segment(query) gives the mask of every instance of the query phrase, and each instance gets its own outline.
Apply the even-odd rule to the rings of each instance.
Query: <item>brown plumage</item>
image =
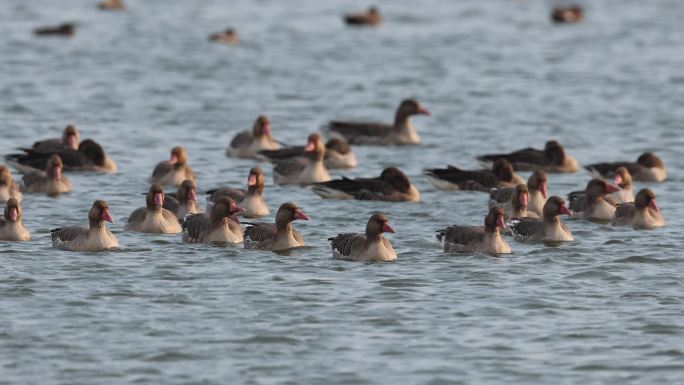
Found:
[[[299,207],[293,203],[286,203],[281,205],[276,215],[275,224],[257,223],[252,225],[245,230],[244,245],[245,249],[253,249],[275,251],[280,251],[287,250],[292,248],[304,246],[304,240],[298,232],[292,229],[291,223],[296,219],[307,220],[311,219],[307,215],[303,213]]]
[[[58,155],[54,154],[49,159],[46,166],[45,171],[32,171],[23,175],[22,180],[23,184],[22,191],[26,193],[45,193],[51,196],[54,196],[71,191],[71,184],[67,177],[62,174],[63,166],[62,160]]]
[[[528,179],[527,184],[529,195],[529,202],[527,208],[528,212],[534,213],[538,216],[543,215],[543,206],[547,199],[547,177],[544,171],[537,170],[532,173]],[[490,191],[490,206],[498,206],[510,201],[512,196],[516,190],[513,186],[506,188],[495,188]]]
[[[611,178],[615,176],[616,170],[620,167],[625,167],[636,181],[653,182],[661,182],[667,179],[667,175],[664,164],[660,158],[651,152],[645,152],[639,156],[636,162],[631,162],[623,161],[602,163],[590,164],[584,168],[593,173],[597,173],[604,177]]]
[[[234,45],[238,44],[240,40],[238,35],[236,31],[232,28],[228,28],[224,31],[210,35],[209,40],[212,41],[219,42],[227,44]]]
[[[142,207],[135,210],[131,213],[124,228],[126,230],[147,233],[181,233],[181,227],[177,218],[173,213],[168,210],[163,208],[164,200],[164,192],[162,186],[158,184],[153,184],[146,195],[146,207]]]
[[[514,172],[513,168],[509,162],[504,159],[500,159],[494,162],[491,170],[463,170],[451,165],[444,169],[426,169],[424,173],[429,181],[437,188],[441,190],[469,190],[490,192],[492,188],[499,187],[513,187],[524,182],[522,178]]]
[[[499,207],[503,209],[505,214],[505,220],[509,220],[510,218],[521,217],[537,217],[537,214],[533,212],[528,212],[528,205],[530,196],[528,188],[526,184],[520,184],[514,188],[512,194],[511,193],[507,202],[500,203],[490,199],[489,207]]]
[[[574,23],[578,22],[582,20],[584,15],[583,9],[578,5],[571,5],[569,6],[558,6],[554,7],[551,13],[551,18],[553,22],[560,23]]]
[[[270,119],[262,114],[255,121],[251,130],[238,133],[231,141],[225,155],[240,158],[250,158],[260,160],[264,158],[259,156],[258,152],[264,150],[275,150],[282,147],[272,136]]]
[[[372,262],[391,261],[396,259],[396,254],[390,242],[384,238],[383,233],[388,232],[394,233],[396,231],[389,224],[389,220],[386,215],[379,213],[375,213],[369,218],[364,234],[352,233],[340,234],[333,238],[330,238],[333,256],[335,258],[357,261]]]
[[[163,207],[175,214],[178,219],[182,222],[184,217],[189,214],[201,213],[204,211],[198,203],[196,196],[196,187],[194,181],[187,179],[178,188],[176,193],[168,194],[165,195],[163,203]]]
[[[617,187],[612,185],[601,179],[593,178],[587,185],[586,189],[581,191],[574,191],[567,195],[570,203],[570,208],[577,213],[583,218],[601,221],[610,221],[613,216],[617,202],[607,195],[619,191]]]
[[[615,212],[611,223],[615,226],[630,226],[636,229],[651,229],[664,226],[665,222],[656,203],[656,197],[654,192],[648,188],[644,188],[639,191],[636,196],[634,202],[624,203],[619,204]]]
[[[63,131],[62,138],[48,139],[35,142],[32,146],[32,149],[38,151],[53,151],[65,149],[78,150],[80,142],[80,135],[77,129],[74,125],[68,125]]]
[[[15,198],[10,198],[7,202],[4,211],[3,216],[0,220],[0,240],[5,241],[26,241],[31,239],[31,236],[27,229],[22,225],[22,217],[23,211],[17,199]]]
[[[207,201],[212,204],[222,197],[228,196],[237,202],[244,210],[244,217],[253,218],[264,216],[269,214],[269,210],[263,198],[263,194],[265,183],[265,178],[263,171],[260,167],[253,167],[250,171],[247,181],[247,190],[228,188],[221,188],[207,191],[208,196]]]
[[[43,27],[35,29],[34,32],[35,35],[44,36],[66,36],[71,37],[75,35],[75,26],[70,23],[66,23],[55,27]]]
[[[382,18],[377,7],[371,6],[367,11],[359,13],[354,13],[346,14],[344,17],[345,22],[349,25],[360,26],[376,26],[382,24]]]
[[[389,167],[384,169],[379,177],[371,178],[359,178],[353,179],[345,178],[314,184],[312,187],[312,191],[323,198],[332,199],[382,200],[383,201],[412,201],[416,202],[420,200],[420,194],[416,187],[411,184],[408,178],[402,171],[395,167]]]
[[[0,202],[5,202],[14,197],[20,202],[22,198],[22,194],[19,187],[14,180],[9,169],[5,165],[0,165]]]
[[[437,231],[437,238],[443,245],[445,252],[475,252],[493,254],[511,253],[511,249],[505,241],[500,236],[499,229],[506,227],[504,220],[504,213],[502,209],[497,207],[492,207],[489,211],[484,220],[484,226],[453,226],[443,229]]]
[[[555,140],[547,141],[544,149],[540,150],[532,148],[527,148],[504,154],[489,154],[476,157],[482,164],[486,165],[500,159],[504,159],[511,163],[515,171],[529,171],[540,170],[552,173],[573,173],[578,171],[579,165],[577,161],[572,157],[567,155],[563,147]]]
[[[170,159],[157,164],[153,171],[152,175],[150,179],[150,183],[155,183],[163,185],[168,185],[179,186],[185,179],[195,181],[195,175],[193,170],[187,163],[187,154],[184,148],[176,145],[171,151]]]
[[[110,250],[119,247],[117,239],[105,226],[104,221],[113,222],[107,202],[100,200],[96,200],[88,213],[89,227],[73,226],[60,228],[51,230],[51,236],[53,247],[59,248],[72,251],[87,251],[92,252]]]
[[[58,155],[61,159],[63,163],[65,172],[74,171],[115,172],[117,168],[115,163],[106,155],[103,149],[98,143],[91,139],[84,139],[78,146],[78,150],[75,150],[67,148],[39,151],[32,149],[21,149],[25,153],[19,154],[11,154],[5,157],[9,163],[22,172],[27,172],[33,170],[44,170],[48,161],[52,155]]]
[[[574,240],[571,232],[567,226],[560,221],[559,215],[573,215],[572,211],[567,208],[563,199],[557,196],[553,196],[548,199],[544,205],[542,218],[532,218],[528,217],[514,218],[508,225],[515,238],[519,240],[560,242],[561,241],[570,241]]]
[[[318,133],[309,134],[305,148],[305,156],[291,159],[285,159],[274,164],[273,171],[274,184],[293,184],[306,185],[314,183],[329,181],[331,178],[323,162],[326,150],[325,146]]]
[[[324,164],[327,169],[347,169],[356,167],[357,163],[356,157],[348,143],[344,140],[339,138],[331,138],[325,145],[326,149],[324,159]],[[263,159],[272,163],[276,163],[283,160],[306,156],[305,146],[292,146],[274,150],[265,150],[259,151],[258,156]]]
[[[213,206],[210,214],[202,213],[189,215],[184,219],[182,227],[183,231],[182,238],[184,242],[198,243],[239,243],[243,241],[243,232],[236,214],[244,210],[238,207],[233,199],[223,196]]]

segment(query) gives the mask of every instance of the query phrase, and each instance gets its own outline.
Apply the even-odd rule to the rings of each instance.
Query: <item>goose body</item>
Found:
[[[402,171],[394,167],[389,167],[384,170],[379,177],[373,178],[362,178],[350,179],[346,178],[314,184],[312,187],[312,191],[323,198],[330,199],[346,199],[369,200],[394,201],[394,202],[407,201],[418,202],[420,199],[420,194],[417,188],[413,185]]]
[[[437,238],[443,245],[444,251],[450,253],[475,252],[493,254],[502,254],[511,253],[510,247],[501,237],[499,230],[501,228],[505,228],[504,213],[501,208],[495,207],[490,209],[488,214],[485,218],[485,226],[461,226],[463,225],[452,226],[437,231]]]
[[[244,233],[239,221],[235,214],[242,211],[230,197],[222,197],[213,206],[210,214],[202,213],[189,215],[184,219],[182,227],[183,231],[182,238],[184,242],[199,243],[242,243]]]
[[[250,170],[247,182],[247,190],[228,188],[220,188],[208,191],[209,196],[207,198],[208,207],[212,205],[222,197],[229,197],[238,203],[243,210],[244,216],[248,218],[256,218],[268,215],[270,211],[264,200],[263,195],[265,184],[265,177],[261,168],[255,167]]]
[[[615,212],[617,203],[607,195],[619,191],[617,187],[607,183],[604,180],[595,178],[589,182],[585,190],[572,192],[568,196],[570,203],[570,207],[573,211],[577,212],[579,217],[592,220],[607,222],[611,220]]]
[[[548,141],[542,151],[534,148],[526,148],[509,153],[499,154],[490,154],[477,157],[480,162],[487,165],[500,159],[505,159],[510,163],[516,171],[531,171],[540,170],[551,173],[576,173],[579,169],[579,163],[572,157],[567,155],[563,147],[556,141]]]
[[[377,262],[392,261],[396,259],[396,254],[391,244],[383,235],[384,231],[393,233],[396,231],[389,225],[387,217],[383,214],[379,213],[372,215],[367,224],[365,233],[361,234],[353,233],[340,234],[335,237],[328,239],[331,241],[332,253],[334,258],[356,261],[371,262]]]
[[[163,208],[168,210],[174,214],[181,221],[189,214],[203,213],[202,207],[198,203],[196,197],[196,190],[195,183],[191,180],[185,180],[180,185],[176,193],[172,194],[166,194],[163,203]]]
[[[31,239],[31,236],[28,230],[22,225],[22,216],[23,212],[21,207],[17,198],[10,198],[7,202],[2,218],[0,218],[0,241],[27,241]]]
[[[281,145],[272,137],[270,120],[264,115],[258,117],[254,123],[251,131],[243,131],[239,133],[232,139],[226,152],[227,156],[239,158],[248,158],[262,160],[258,153],[265,150],[276,150],[281,148]]]
[[[639,191],[634,201],[619,204],[612,219],[613,226],[629,226],[636,229],[652,229],[665,226],[665,222],[655,201],[655,195],[650,189],[646,188]]]
[[[527,217],[513,218],[508,225],[515,239],[529,241],[540,241],[557,242],[570,241],[574,240],[572,233],[568,227],[560,221],[559,215],[572,215],[573,213],[566,206],[562,198],[555,196],[548,199],[544,206],[542,218],[533,218]]]
[[[51,230],[51,236],[53,247],[71,251],[93,252],[111,250],[119,247],[118,239],[105,226],[103,221],[114,222],[108,211],[109,207],[105,201],[95,201],[89,212],[89,227],[74,226],[64,227]]]
[[[584,166],[588,171],[609,178],[614,177],[617,169],[624,166],[627,169],[633,180],[647,182],[661,182],[667,180],[667,173],[664,164],[661,159],[651,152],[645,152],[639,156],[636,162],[631,162],[621,161],[617,162],[597,163]]]
[[[0,165],[0,202],[7,202],[11,198],[16,198],[19,203],[22,199],[22,194],[19,187],[14,180],[8,168],[4,165]]]
[[[186,180],[195,181],[195,175],[193,170],[187,163],[187,155],[185,149],[181,147],[174,147],[171,151],[171,155],[169,160],[163,161],[157,164],[154,169],[151,177],[149,181],[153,184],[179,186]]]
[[[276,219],[275,224],[261,223],[253,224],[245,230],[244,241],[244,248],[251,249],[273,251],[282,251],[298,247],[304,246],[304,241],[301,235],[296,231],[292,229],[291,222],[298,219],[307,220],[311,219],[307,215],[302,212],[300,208],[291,203],[284,203],[279,209],[276,215]]]
[[[491,170],[464,170],[454,166],[449,165],[446,169],[426,169],[424,173],[427,178],[437,189],[446,191],[461,190],[469,190],[490,192],[492,188],[500,188],[513,187],[525,182],[522,178],[514,172],[511,164],[504,160],[498,160],[493,165]]]
[[[55,150],[50,150],[40,151],[32,149],[23,149],[23,154],[13,154],[6,156],[7,162],[19,171],[24,173],[37,170],[41,171],[45,169],[50,158],[54,155],[58,155],[63,163],[64,172],[81,171],[110,172],[115,172],[117,167],[113,160],[106,155],[102,147],[97,143],[90,139],[86,139],[79,144],[77,150],[66,148]]]
[[[72,187],[68,178],[62,174],[63,166],[62,159],[54,153],[49,160],[44,171],[30,171],[24,174],[22,178],[22,191],[26,193],[43,193],[54,196],[71,191]]]
[[[137,232],[162,234],[171,233],[181,233],[181,228],[178,219],[173,213],[168,210],[163,208],[164,200],[164,193],[161,185],[153,184],[146,195],[146,207],[142,207],[135,210],[131,213],[124,228],[125,230]]]
[[[305,147],[306,156],[298,158],[284,160],[275,164],[273,170],[274,184],[293,184],[306,185],[314,183],[325,182],[331,179],[323,161],[325,153],[325,147],[318,134],[311,134],[308,139],[307,144]]]

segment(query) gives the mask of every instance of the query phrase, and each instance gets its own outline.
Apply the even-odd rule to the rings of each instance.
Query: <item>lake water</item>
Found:
[[[102,144],[121,169],[114,175],[71,174],[75,192],[56,198],[25,196],[25,223],[35,237],[29,243],[0,243],[0,384],[583,384],[671,384],[684,382],[684,269],[681,198],[684,158],[684,33],[682,0],[586,2],[586,20],[578,25],[553,26],[548,19],[550,3],[539,1],[377,1],[386,23],[377,29],[351,29],[341,24],[341,13],[364,9],[369,3],[337,0],[255,1],[125,1],[129,8],[121,14],[97,11],[94,0],[9,0],[0,5],[0,153],[7,154],[40,138],[57,136],[69,122]],[[283,201],[296,201],[313,220],[296,224],[309,246],[284,255],[225,247],[182,244],[178,235],[158,236],[123,232],[124,218],[144,201],[150,171],[176,144],[186,146],[201,190],[221,185],[243,186],[251,161],[225,158],[224,149],[235,132],[249,127],[262,112],[271,118],[274,135],[284,142],[302,145],[307,135],[331,118],[391,120],[399,100],[417,97],[434,115],[413,119],[424,141],[420,146],[395,148],[355,147],[360,167],[333,176],[375,176],[388,165],[402,167],[422,192],[421,204],[321,200],[306,188],[272,186],[271,166],[263,165],[269,181],[265,196],[273,213]],[[481,224],[487,201],[486,194],[437,192],[421,174],[423,168],[452,164],[475,169],[477,154],[541,145],[555,137],[582,163],[635,158],[646,149],[656,151],[668,166],[669,180],[653,187],[668,227],[641,232],[575,220],[568,223],[577,241],[553,248],[510,241],[514,254],[499,258],[482,255],[445,255],[433,238],[434,230],[450,224]],[[389,236],[399,255],[395,263],[365,264],[333,260],[327,238],[340,232],[362,231],[370,213],[379,210],[386,212],[398,233]],[[111,253],[71,253],[52,249],[48,230],[67,224],[82,224],[94,199],[107,199],[118,222],[111,226],[123,248]],[[589,175],[550,175],[549,193],[562,196],[585,185]],[[77,34],[71,39],[33,37],[33,27],[75,21]],[[231,25],[243,38],[239,46],[210,44],[206,36]]]

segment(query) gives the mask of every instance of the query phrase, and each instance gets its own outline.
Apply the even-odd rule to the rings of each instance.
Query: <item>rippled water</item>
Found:
[[[343,12],[365,8],[366,2],[326,1],[127,1],[127,12],[100,13],[89,0],[31,0],[0,4],[0,152],[5,154],[36,139],[56,135],[69,122],[103,144],[121,168],[117,175],[72,175],[75,192],[53,199],[41,196],[25,197],[25,221],[35,240],[20,244],[0,243],[0,384],[161,384],[391,384],[502,384],[506,383],[629,384],[680,383],[684,378],[683,274],[681,201],[684,112],[683,1],[608,0],[587,4],[587,20],[580,25],[554,26],[547,21],[549,3],[536,1],[378,1],[387,22],[379,29],[345,29],[338,16]],[[375,175],[387,165],[403,168],[422,192],[421,204],[323,201],[306,189],[267,186],[266,198],[273,210],[285,200],[297,201],[314,220],[296,224],[310,246],[286,256],[237,248],[181,244],[179,237],[123,233],[123,220],[142,203],[148,174],[175,144],[187,146],[200,190],[223,184],[242,186],[252,162],[225,158],[222,152],[235,131],[249,127],[259,113],[270,115],[277,138],[295,144],[330,118],[391,119],[399,99],[416,96],[434,115],[414,119],[424,141],[419,147],[356,148],[361,167],[338,175]],[[475,168],[474,154],[541,145],[549,138],[559,139],[580,162],[635,158],[642,150],[656,150],[669,168],[670,181],[653,186],[669,226],[642,233],[579,221],[569,222],[577,241],[554,248],[511,242],[514,254],[500,258],[478,255],[444,255],[432,237],[435,229],[454,223],[481,223],[487,202],[484,194],[436,192],[421,175],[422,168],[450,163]],[[332,260],[326,238],[343,231],[361,231],[370,212],[384,210],[399,232],[390,237],[400,257],[395,263],[365,264]],[[50,248],[49,228],[82,222],[95,198],[107,199],[118,222],[112,226],[123,249],[106,254],[70,253]],[[33,27],[75,21],[79,29],[73,39],[33,38]],[[562,195],[586,184],[588,174],[550,176],[550,193]],[[238,29],[243,44],[233,47],[207,43],[206,36],[231,25]]]

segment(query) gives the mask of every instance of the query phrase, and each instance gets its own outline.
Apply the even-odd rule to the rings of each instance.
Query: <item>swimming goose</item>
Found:
[[[645,152],[639,156],[636,162],[629,162],[625,161],[605,163],[590,164],[584,167],[590,172],[599,174],[604,177],[613,177],[618,167],[625,167],[636,181],[651,182],[663,182],[667,177],[665,167],[661,159],[651,152]]]
[[[614,185],[618,187],[620,191],[618,191],[609,195],[618,203],[634,202],[633,190],[632,177],[626,167],[620,167],[615,170]]]
[[[124,8],[123,0],[104,0],[98,4],[98,8],[102,10],[123,10]]]
[[[15,198],[10,198],[7,202],[4,212],[3,218],[0,219],[0,241],[26,241],[31,239],[31,236],[27,229],[22,224],[22,210],[18,200]]]
[[[32,149],[38,151],[53,151],[65,149],[78,150],[80,139],[80,135],[77,129],[74,125],[68,125],[63,131],[62,138],[48,139],[35,142],[32,146]]]
[[[527,207],[528,213],[534,213],[538,216],[543,216],[543,205],[545,204],[547,197],[547,176],[543,171],[537,170],[532,173],[528,179],[527,184],[529,195],[529,201]],[[510,201],[511,197],[514,193],[516,189],[512,186],[507,188],[493,188],[490,193],[490,200],[500,204]]]
[[[484,227],[480,226],[452,226],[437,231],[437,238],[443,245],[445,252],[472,252],[494,254],[499,254],[512,253],[509,245],[501,238],[499,228],[506,228],[504,220],[504,213],[502,209],[497,207],[492,207],[489,211],[484,220]]]
[[[420,194],[417,188],[411,184],[407,176],[400,169],[393,167],[389,167],[384,169],[379,177],[371,178],[359,178],[353,179],[345,178],[314,184],[312,187],[312,191],[323,198],[330,199],[347,199],[393,201],[395,202],[402,201],[409,201],[418,202],[420,199]]]
[[[119,243],[113,233],[106,228],[104,221],[113,223],[113,219],[110,214],[107,202],[100,200],[96,200],[88,213],[89,226],[69,226],[51,230],[51,236],[53,247],[73,251],[93,252],[111,250],[119,247]]]
[[[75,35],[75,26],[70,23],[66,23],[55,27],[43,27],[34,29],[34,34],[39,36],[54,35],[68,36],[70,37]]]
[[[234,45],[238,44],[240,39],[236,31],[231,28],[227,28],[225,31],[213,34],[209,36],[209,40],[212,41],[223,43],[227,44]]]
[[[338,138],[332,138],[325,144],[326,150],[324,160],[324,164],[327,169],[347,169],[356,167],[357,163],[356,157],[348,143],[342,139]],[[257,156],[272,163],[276,163],[285,159],[288,159],[305,156],[304,146],[292,146],[275,150],[260,150]]]
[[[5,202],[14,197],[19,201],[23,198],[19,187],[15,182],[8,168],[4,165],[0,165],[0,202]]]
[[[163,207],[175,214],[177,218],[181,221],[189,214],[201,213],[204,211],[197,201],[196,196],[196,190],[195,183],[191,180],[184,180],[178,188],[176,193],[166,194],[163,201]]]
[[[581,218],[603,221],[610,221],[614,214],[617,203],[607,195],[619,191],[617,187],[610,184],[601,179],[595,178],[588,183],[586,189],[582,191],[575,191],[568,194],[571,209],[579,214]]]
[[[489,203],[489,207],[499,207],[503,209],[505,214],[504,219],[507,220],[518,217],[539,217],[536,213],[528,210],[528,205],[530,196],[528,188],[526,184],[519,184],[515,188],[510,196],[508,201],[501,203],[494,200],[490,199]]]
[[[270,121],[266,116],[261,115],[256,120],[251,131],[243,131],[239,133],[232,139],[228,148],[226,151],[226,155],[238,158],[249,158],[261,160],[257,153],[263,150],[275,150],[281,148],[281,145],[272,137]]]
[[[355,261],[374,262],[392,261],[397,258],[396,254],[391,244],[383,235],[384,232],[395,233],[395,229],[389,225],[387,216],[381,213],[376,213],[371,216],[367,223],[365,234],[353,233],[340,234],[335,237],[329,239],[331,243],[333,258]]]
[[[437,189],[446,191],[457,190],[472,190],[489,192],[493,188],[513,187],[525,182],[522,178],[514,172],[513,168],[509,162],[504,159],[495,161],[491,170],[463,170],[451,165],[444,169],[426,169],[424,172],[427,178]]]
[[[318,134],[310,134],[305,147],[305,157],[301,157],[279,161],[274,165],[273,174],[275,184],[297,184],[304,185],[321,182],[329,181],[331,178],[323,162],[326,150],[321,138]]]
[[[173,213],[168,210],[163,208],[164,200],[164,194],[162,186],[158,184],[153,184],[146,195],[146,207],[141,207],[133,211],[128,218],[126,225],[124,226],[124,230],[146,233],[155,233],[159,234],[174,233],[181,233],[181,227],[177,218]]]
[[[412,99],[408,99],[401,102],[396,112],[394,124],[358,122],[330,121],[326,127],[331,136],[338,136],[344,138],[349,144],[374,145],[399,145],[420,144],[420,137],[411,123],[410,116],[419,114],[428,115],[432,115],[429,111],[420,105],[418,101]]]
[[[366,12],[345,14],[344,18],[345,22],[349,25],[360,26],[376,26],[381,24],[382,20],[378,8],[372,5]]]
[[[46,165],[45,171],[32,171],[27,173],[22,176],[23,185],[21,190],[25,193],[45,193],[51,196],[54,196],[71,191],[72,187],[70,182],[67,177],[62,174],[63,166],[61,158],[57,155],[53,154],[48,161]]]
[[[570,241],[574,240],[570,229],[560,221],[559,215],[573,215],[572,211],[567,208],[563,199],[557,196],[553,196],[548,199],[544,205],[542,218],[531,218],[527,217],[515,218],[508,224],[511,231],[515,239],[533,241],[547,241],[551,242]]]
[[[207,191],[208,196],[207,199],[208,204],[213,204],[222,197],[228,196],[237,202],[244,210],[244,217],[251,218],[261,217],[269,214],[269,210],[263,198],[263,194],[265,183],[265,177],[261,168],[255,167],[250,170],[247,182],[247,190],[228,188],[220,188]]]
[[[303,213],[299,207],[292,203],[284,203],[278,210],[275,220],[275,224],[257,223],[249,227],[245,230],[244,245],[245,249],[252,249],[274,251],[282,251],[297,247],[304,246],[304,241],[301,235],[296,231],[292,229],[291,222],[298,219],[309,221],[310,217]]]
[[[171,151],[170,159],[159,163],[155,167],[149,182],[155,184],[179,186],[184,180],[188,179],[194,181],[195,177],[194,171],[192,169],[187,163],[187,155],[185,149],[179,146],[175,146]]]
[[[505,159],[510,162],[516,171],[529,171],[540,170],[552,173],[573,173],[578,171],[579,165],[577,161],[572,157],[566,154],[564,149],[556,140],[546,142],[544,150],[540,150],[532,148],[527,148],[504,154],[489,154],[476,157],[484,166],[499,159]]]
[[[636,229],[651,229],[664,226],[664,220],[656,203],[656,197],[652,190],[645,188],[639,191],[636,196],[634,202],[624,203],[619,204],[615,212],[612,222],[613,226],[630,226]]]
[[[81,142],[76,150],[66,148],[47,151],[40,151],[32,149],[22,149],[23,154],[13,154],[6,156],[7,162],[21,172],[27,172],[31,170],[44,170],[50,157],[55,154],[59,156],[63,163],[65,172],[78,171],[113,172],[117,170],[116,164],[105,153],[102,147],[96,142],[90,139],[86,139]]]
[[[210,214],[202,213],[188,215],[184,220],[182,226],[183,232],[182,239],[184,242],[197,243],[242,243],[244,233],[236,214],[243,211],[230,197],[225,196],[218,199],[212,208]]]
[[[560,23],[575,23],[581,21],[583,18],[583,9],[578,5],[572,5],[568,6],[555,6],[551,13],[551,18],[553,22]]]

